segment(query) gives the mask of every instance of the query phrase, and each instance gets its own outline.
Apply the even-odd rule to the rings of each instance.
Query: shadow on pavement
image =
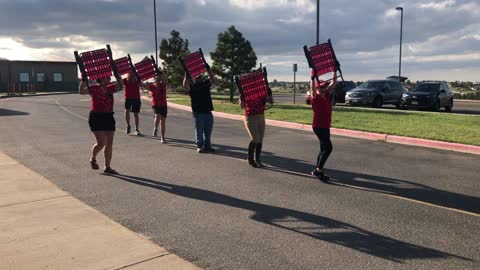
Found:
[[[412,259],[439,258],[455,258],[472,261],[470,259],[454,255],[433,249],[411,244],[365,230],[349,224],[332,219],[296,210],[272,206],[264,204],[240,199],[230,196],[202,189],[178,185],[156,181],[139,177],[124,175],[110,175],[113,177],[135,184],[153,188],[176,195],[191,199],[213,203],[251,211],[255,214],[251,215],[251,219],[280,228],[334,244],[340,245],[361,252],[399,263],[403,263],[403,260]]]
[[[398,196],[404,198],[411,199],[444,207],[457,209],[474,213],[480,214],[480,198],[473,196],[446,191],[438,189],[410,181],[339,170],[327,169],[327,173],[332,179],[331,184],[347,188],[351,188],[369,192],[373,192]],[[305,178],[313,179],[310,173],[314,168],[314,164],[295,159],[273,155],[271,152],[262,152],[262,161],[267,166],[263,169]],[[214,144],[214,146],[217,150],[216,155],[245,160],[247,159],[246,148]],[[193,141],[177,139],[168,139],[168,146],[178,147],[195,150],[196,147]]]
[[[17,111],[5,109],[0,108],[0,117],[3,116],[14,116],[29,115],[29,113],[20,111]]]

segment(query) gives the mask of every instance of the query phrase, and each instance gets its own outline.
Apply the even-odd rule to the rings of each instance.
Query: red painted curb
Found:
[[[469,145],[445,142],[432,140],[398,136],[385,134],[367,132],[344,129],[331,128],[331,134],[341,136],[371,140],[382,141],[392,143],[416,146],[446,150],[480,155],[480,146]],[[292,129],[301,130],[312,130],[311,124],[310,125],[274,120],[267,119],[265,124],[272,126]],[[219,112],[213,112],[214,116],[234,120],[243,121],[245,116]],[[168,102],[168,106],[173,108],[182,110],[191,111],[191,107],[183,105]],[[146,97],[141,97],[147,100],[151,100]]]
[[[386,142],[401,144],[412,145],[424,147],[455,151],[460,152],[475,154],[480,154],[480,147],[478,146],[469,145],[454,143],[438,141],[433,140],[414,138],[391,135],[387,135]]]

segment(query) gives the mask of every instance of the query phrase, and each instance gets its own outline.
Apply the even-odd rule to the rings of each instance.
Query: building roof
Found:
[[[70,55],[61,55],[43,51],[41,52],[35,50],[31,50],[20,55],[18,54],[13,54],[11,55],[3,53],[4,54],[0,54],[0,61],[24,62],[65,62],[63,63],[70,62],[75,62],[75,57],[74,59],[73,53]]]

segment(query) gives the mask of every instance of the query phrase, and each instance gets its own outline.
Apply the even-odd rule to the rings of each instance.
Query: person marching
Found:
[[[317,81],[315,72],[312,70],[311,82],[310,87],[311,103],[313,110],[313,119],[312,128],[320,143],[320,151],[317,158],[316,169],[310,173],[323,182],[328,184],[329,177],[325,175],[324,166],[330,155],[333,149],[330,137],[330,132],[332,113],[332,97],[336,84],[337,79],[336,72],[333,72],[333,77],[330,83],[323,81]]]
[[[155,115],[154,118],[154,125],[153,136],[157,138],[158,132],[158,127],[161,123],[161,143],[166,143],[165,137],[166,125],[167,111],[168,111],[167,107],[166,92],[166,83],[160,75],[156,75],[155,83],[150,84],[149,87],[152,97],[152,108]]]
[[[95,136],[96,142],[92,149],[90,161],[92,169],[97,170],[99,169],[96,159],[99,152],[104,148],[104,156],[105,162],[104,173],[111,174],[119,174],[111,168],[112,152],[115,129],[115,123],[113,107],[114,103],[114,93],[120,91],[123,87],[123,82],[119,76],[117,79],[117,83],[110,83],[110,77],[98,79],[96,85],[89,86],[86,81],[86,79],[83,79],[79,87],[79,93],[82,95],[90,94],[91,98],[91,109],[88,122],[91,130]]]
[[[264,113],[265,109],[265,104],[267,102],[273,105],[273,98],[271,95],[267,95],[266,98],[265,103],[259,104],[254,104],[252,105],[245,102],[245,98],[242,96],[240,96],[240,107],[245,110],[245,116],[244,123],[251,140],[248,147],[248,164],[256,168],[260,168],[264,167],[261,161],[261,155],[263,140],[265,132],[265,117]]]
[[[211,145],[211,136],[213,128],[214,120],[212,112],[214,110],[211,95],[211,87],[214,80],[214,75],[210,70],[209,75],[209,80],[202,75],[195,77],[193,85],[191,86],[186,74],[183,81],[183,87],[189,95],[191,99],[191,104],[192,112],[195,123],[195,139],[198,153],[211,153],[216,151]]]
[[[141,108],[140,89],[140,84],[132,72],[128,74],[127,78],[123,80],[125,88],[125,113],[124,115],[127,126],[126,130],[126,134],[131,134],[130,116],[130,112],[134,113],[135,123],[135,130],[134,135],[141,136],[139,129],[139,113]]]

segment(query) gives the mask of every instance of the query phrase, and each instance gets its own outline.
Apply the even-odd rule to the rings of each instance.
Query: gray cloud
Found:
[[[414,77],[421,70],[470,69],[479,71],[478,61],[466,60],[461,57],[451,57],[447,60],[442,60],[442,55],[479,54],[480,37],[479,26],[480,5],[474,0],[458,0],[445,8],[421,8],[420,3],[440,3],[444,0],[401,0],[338,0],[334,1],[321,1],[321,40],[332,39],[346,76],[357,77],[366,74],[390,75],[396,72],[398,59],[399,17],[394,8],[401,3],[405,10],[404,40],[405,74]],[[34,48],[56,48],[58,53],[70,54],[69,47],[84,49],[78,39],[68,39],[64,37],[81,36],[100,44],[115,43],[125,51],[134,54],[151,54],[153,50],[153,9],[151,0],[74,0],[70,1],[54,0],[20,0],[14,1],[0,0],[0,36],[18,38],[27,46]],[[300,63],[300,72],[308,73],[302,50],[304,44],[312,45],[315,40],[315,13],[279,4],[272,5],[268,8],[244,9],[230,5],[228,0],[204,0],[207,5],[200,5],[198,0],[157,0],[158,30],[159,38],[167,37],[172,28],[180,31],[182,36],[189,39],[192,50],[201,47],[207,52],[214,50],[219,32],[223,32],[231,25],[235,25],[253,45],[260,60],[272,62],[270,74],[282,78],[290,76],[292,62]],[[471,80],[478,80],[473,74]],[[416,57],[423,61],[415,61]]]

